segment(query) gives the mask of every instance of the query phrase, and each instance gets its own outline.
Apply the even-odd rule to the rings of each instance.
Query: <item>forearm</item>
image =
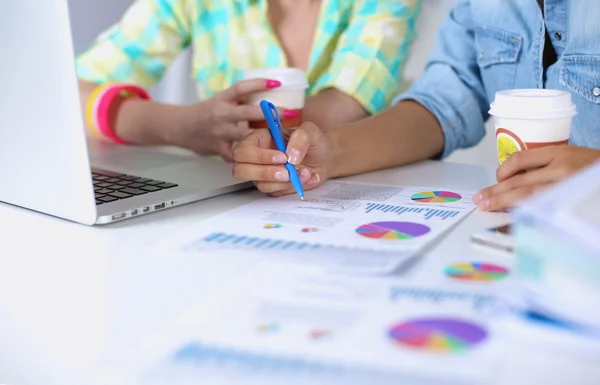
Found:
[[[303,120],[312,122],[325,130],[338,125],[354,122],[369,116],[367,112],[356,99],[334,88],[330,88],[307,98],[304,110]]]
[[[332,128],[326,133],[332,146],[332,155],[329,177],[338,177],[356,174],[403,165],[427,159],[439,155],[444,147],[444,136],[440,125],[434,115],[421,105],[412,101],[404,101],[378,114],[349,125]]]
[[[135,99],[123,99],[114,101],[120,103],[117,110],[118,114],[110,117],[110,122],[116,134],[125,141],[129,143],[148,145],[162,145],[169,144],[170,140],[168,133],[172,131],[180,131],[173,128],[180,126],[194,124],[190,122],[188,107],[184,106],[177,106],[158,103],[152,101]],[[85,111],[89,98],[97,85],[81,81],[79,83],[81,105],[82,111]],[[91,130],[86,121],[86,129]]]

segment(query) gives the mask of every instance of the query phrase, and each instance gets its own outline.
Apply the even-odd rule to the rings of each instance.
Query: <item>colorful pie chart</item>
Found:
[[[461,200],[462,196],[456,193],[447,191],[424,191],[412,195],[410,200],[420,203],[446,203],[455,202]]]
[[[266,324],[261,324],[257,326],[257,330],[260,334],[273,333],[279,331],[280,327],[279,324],[275,323],[264,323]]]
[[[451,318],[423,318],[408,321],[394,325],[390,328],[388,335],[396,344],[428,352],[437,353],[461,353],[468,350],[486,339],[488,334],[486,330],[479,326],[473,323]]]
[[[466,281],[492,281],[501,279],[507,277],[511,271],[505,267],[489,263],[471,262],[465,262],[463,263],[458,263],[450,265],[445,269],[445,273],[450,277],[454,279]]]
[[[407,240],[427,234],[432,230],[429,227],[418,223],[389,221],[387,222],[376,222],[363,225],[356,229],[356,233],[364,237],[376,239],[388,240],[392,241],[397,240]]]

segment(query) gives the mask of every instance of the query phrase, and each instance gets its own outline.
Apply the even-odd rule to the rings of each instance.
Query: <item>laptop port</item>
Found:
[[[139,214],[139,209],[134,209],[136,210],[132,210],[130,214],[132,215],[130,216],[135,216]]]
[[[164,209],[166,207],[166,203],[162,202],[164,203],[158,204],[160,205],[155,205],[154,208],[156,210]]]
[[[143,213],[147,213],[150,212],[151,209],[150,206],[147,206],[143,208],[142,211]]]
[[[112,216],[112,220],[117,220],[122,219],[126,217],[126,213],[119,213],[121,214],[116,214]]]

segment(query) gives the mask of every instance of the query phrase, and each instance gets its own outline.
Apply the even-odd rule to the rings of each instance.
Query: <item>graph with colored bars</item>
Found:
[[[455,217],[460,214],[460,211],[454,210],[447,210],[431,208],[400,206],[389,205],[374,203],[370,203],[366,205],[365,213],[370,213],[374,211],[378,211],[388,213],[393,213],[399,215],[408,213],[412,213],[421,214],[427,219],[437,218],[446,219]]]
[[[190,244],[186,248],[196,249],[201,246],[216,245],[235,248],[257,250],[313,250],[322,247],[318,244],[274,239],[261,237],[245,236],[220,232],[215,232]]]

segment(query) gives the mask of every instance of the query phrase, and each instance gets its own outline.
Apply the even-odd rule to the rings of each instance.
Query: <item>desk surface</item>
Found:
[[[256,191],[246,190],[102,227],[87,227],[0,203],[0,382],[19,384],[52,383],[51,379],[61,371],[75,373],[98,358],[125,345],[133,344],[191,304],[212,293],[233,280],[252,266],[253,260],[232,254],[168,256],[157,252],[151,246],[161,238],[183,227],[253,200],[260,194]],[[497,384],[600,384],[600,366],[597,361],[556,355],[523,345],[503,363]],[[476,190],[496,182],[494,168],[430,161],[407,167],[367,174],[349,178],[354,181]],[[429,251],[472,255],[483,252],[471,247],[468,236],[475,231],[507,222],[509,214],[493,214],[476,211],[440,241]],[[77,382],[85,385],[84,377]]]

